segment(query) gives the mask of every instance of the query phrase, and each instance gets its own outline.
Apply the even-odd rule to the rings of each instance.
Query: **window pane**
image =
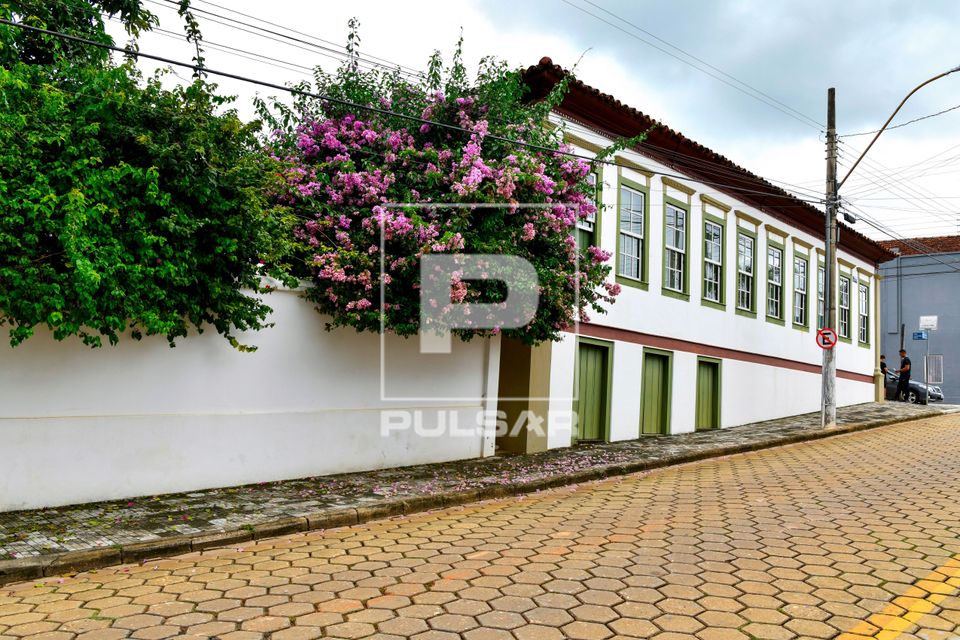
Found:
[[[620,193],[619,225],[620,231],[620,255],[618,274],[637,279],[642,278],[643,235],[644,215],[644,194],[624,186],[620,186]]]

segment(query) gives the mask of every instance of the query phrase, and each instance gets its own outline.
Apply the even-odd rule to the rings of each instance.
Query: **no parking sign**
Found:
[[[817,332],[816,337],[817,345],[823,349],[832,349],[836,345],[838,336],[835,330],[831,328],[822,328]]]

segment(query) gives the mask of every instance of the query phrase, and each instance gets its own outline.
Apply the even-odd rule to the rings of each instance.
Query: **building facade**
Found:
[[[960,236],[942,236],[904,241],[891,241],[881,243],[898,256],[894,259],[881,265],[882,334],[882,349],[892,369],[899,365],[898,350],[903,346],[908,352],[914,365],[913,380],[924,380],[923,364],[928,345],[930,353],[943,356],[943,383],[938,385],[943,390],[945,403],[960,404],[960,295]],[[928,332],[929,344],[912,340],[913,333],[919,330],[919,316],[938,316],[938,329]]]
[[[499,438],[502,449],[532,451],[584,441],[612,441],[732,426],[819,410],[822,353],[814,338],[823,321],[823,213],[678,133],[575,79],[554,118],[576,153],[590,157],[622,138],[649,132],[643,144],[619,152],[596,170],[600,209],[595,219],[584,220],[578,231],[582,242],[595,244],[612,254],[613,277],[623,290],[608,312],[581,324],[560,342],[528,350],[504,340],[500,393],[506,397],[528,392],[532,400],[503,406],[512,419],[520,409],[547,415],[547,428],[520,438]],[[838,309],[837,399],[840,406],[868,402],[877,399],[879,328],[877,266],[890,256],[885,249],[845,226],[842,230],[835,275]],[[545,94],[565,73],[546,59],[526,71],[529,86]]]

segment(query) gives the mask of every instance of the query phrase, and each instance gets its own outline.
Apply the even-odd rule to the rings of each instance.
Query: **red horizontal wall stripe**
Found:
[[[668,350],[688,352],[706,356],[736,360],[817,374],[821,373],[821,366],[792,360],[683,340],[633,331],[625,329],[587,323],[581,323],[578,328],[581,335],[602,339],[623,341]],[[874,384],[873,376],[838,369],[837,377],[859,382]]]

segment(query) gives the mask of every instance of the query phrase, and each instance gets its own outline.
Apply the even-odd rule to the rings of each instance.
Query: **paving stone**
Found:
[[[947,640],[960,620],[960,556],[955,534],[960,525],[960,416],[945,416],[782,449],[768,450],[558,490],[321,532],[298,533],[167,560],[0,588],[0,637],[133,637],[143,640],[190,637],[297,639],[322,637],[439,640],[533,640],[649,638],[664,640],[782,640],[876,635],[880,630],[909,625],[899,639]]]
[[[480,492],[503,483],[531,483],[556,478],[554,468],[571,475],[590,469],[620,466],[735,446],[755,446],[777,438],[802,437],[818,430],[819,413],[800,416],[709,432],[554,450],[527,456],[511,456],[307,479],[168,495],[146,500],[129,500],[0,514],[0,559],[75,552],[70,558],[58,560],[65,569],[83,569],[92,560],[98,563],[119,561],[121,553],[112,547],[124,547],[128,559],[139,560],[160,552],[173,553],[183,549],[184,537],[169,525],[172,518],[189,520],[190,529],[225,542],[236,537],[240,546],[254,544],[240,539],[251,535],[241,529],[250,526],[262,534],[287,528],[302,529],[304,520],[326,527],[357,523],[357,508],[376,510],[400,500],[431,500],[431,496],[468,489]],[[839,425],[867,424],[940,413],[940,407],[887,402],[839,408]],[[4,532],[33,531],[26,541]],[[98,540],[109,549],[93,549],[87,541]],[[350,512],[350,517],[336,522],[336,514]]]

